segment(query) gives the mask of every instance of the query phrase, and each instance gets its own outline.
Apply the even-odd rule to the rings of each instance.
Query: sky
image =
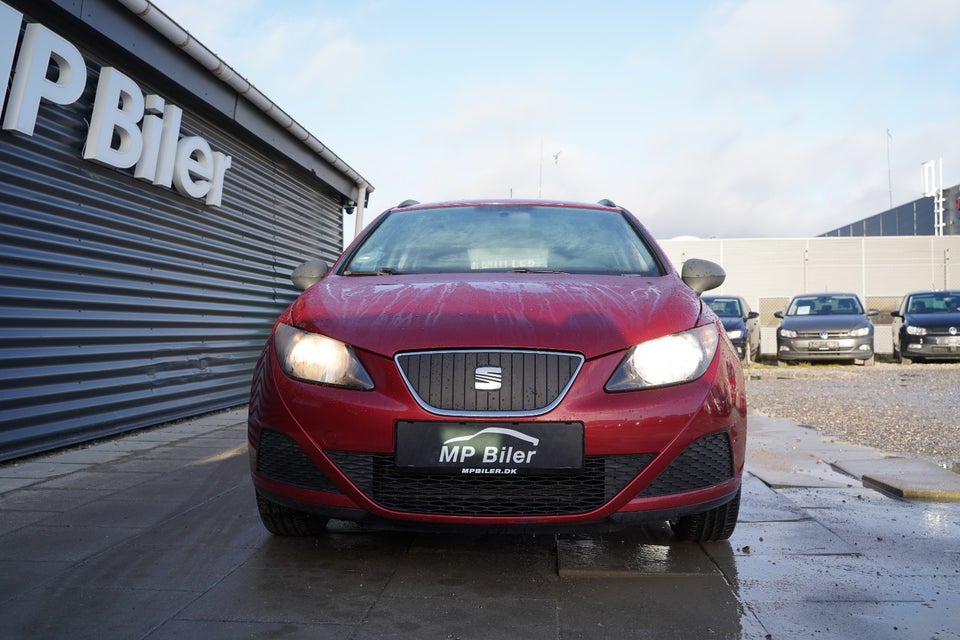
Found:
[[[423,202],[468,198],[538,198],[594,202],[605,197],[630,210],[659,240],[690,235],[702,238],[811,237],[923,196],[923,162],[942,160],[943,187],[960,184],[960,3],[955,0],[600,0],[583,1],[501,0],[150,0],[373,185],[363,223],[409,197]]]

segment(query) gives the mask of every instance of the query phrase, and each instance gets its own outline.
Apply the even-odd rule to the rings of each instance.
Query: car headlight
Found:
[[[606,391],[624,391],[651,388],[688,382],[703,375],[714,356],[718,342],[718,333],[715,325],[706,325],[683,332],[659,338],[633,346],[605,386]]]
[[[920,336],[926,335],[927,331],[926,328],[913,326],[908,324],[906,327],[906,331],[909,335],[913,335]]]
[[[781,337],[788,338],[796,338],[798,334],[796,331],[787,329],[780,329],[780,333]]]
[[[869,335],[870,331],[870,327],[862,327],[850,331],[848,336],[855,337],[860,337]]]
[[[375,388],[372,381],[350,346],[325,336],[300,330],[285,324],[279,324],[274,334],[274,342],[277,355],[282,368],[287,375],[300,380],[355,389],[368,390]]]
[[[743,331],[739,329],[734,329],[736,330],[731,330],[726,333],[730,339],[738,339],[743,337]]]

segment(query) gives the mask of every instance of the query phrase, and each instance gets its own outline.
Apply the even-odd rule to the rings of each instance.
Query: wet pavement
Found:
[[[471,639],[476,638],[719,638],[960,639],[960,476],[925,461],[890,457],[879,451],[842,443],[793,422],[753,414],[739,526],[730,541],[706,544],[671,543],[665,525],[651,525],[611,535],[462,535],[365,532],[347,523],[332,523],[326,537],[303,539],[272,538],[259,523],[245,455],[245,408],[0,466],[0,636],[15,639],[321,638]]]

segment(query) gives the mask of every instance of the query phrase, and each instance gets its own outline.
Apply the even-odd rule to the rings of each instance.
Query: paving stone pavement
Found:
[[[943,469],[838,442],[793,422],[752,415],[740,522],[730,541],[706,544],[672,543],[666,525],[655,523],[618,533],[569,535],[466,535],[368,532],[348,523],[332,522],[326,537],[281,539],[268,534],[259,523],[248,473],[245,443],[245,407],[0,466],[0,625],[4,638],[56,639],[279,638],[460,638],[870,638],[960,639],[960,503],[894,495],[899,487],[948,485],[954,474]]]

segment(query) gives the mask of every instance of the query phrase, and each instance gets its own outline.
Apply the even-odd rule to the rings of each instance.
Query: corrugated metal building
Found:
[[[342,213],[364,206],[371,185],[223,62],[145,0],[0,0],[0,273],[0,460],[246,403],[251,370],[277,313],[296,296],[288,274],[304,258],[332,259],[342,250]]]
[[[943,189],[943,209],[941,234],[937,233],[937,216],[935,210],[935,196],[926,196],[821,234],[824,237],[904,236],[913,236],[960,235],[960,185]]]

